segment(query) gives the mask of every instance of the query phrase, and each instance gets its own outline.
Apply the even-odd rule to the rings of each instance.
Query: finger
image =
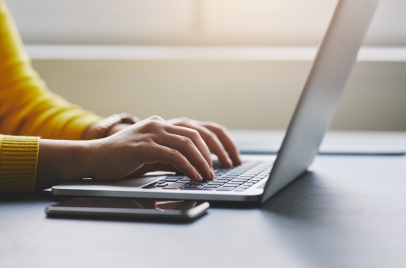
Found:
[[[195,123],[187,121],[183,121],[185,122],[181,122],[181,125],[187,128],[190,128],[195,130],[199,132],[200,135],[211,151],[218,156],[220,162],[223,166],[228,167],[232,167],[233,163],[224,147],[221,142],[218,138],[217,135],[212,132],[206,128]]]
[[[222,165],[226,167],[230,167],[233,166],[233,162],[230,158],[228,153],[219,139],[215,134],[206,128],[202,126],[196,124],[195,128],[200,134],[212,152],[217,155],[219,160]]]
[[[211,169],[212,167],[212,161],[210,151],[207,145],[197,130],[188,127],[176,126],[171,125],[166,127],[166,131],[170,133],[182,136],[187,137],[192,140],[194,144],[206,160],[210,167]]]
[[[143,161],[147,163],[161,162],[173,165],[177,169],[182,172],[192,180],[195,181],[201,181],[202,178],[188,160],[178,151],[174,149],[170,148],[158,144],[152,145],[148,143],[144,149],[146,153],[143,154]]]
[[[221,142],[226,150],[227,150],[228,154],[232,160],[235,165],[239,165],[243,163],[242,162],[239,151],[237,147],[231,137],[231,136],[227,130],[222,126],[218,125],[214,123],[203,123],[202,125],[217,135],[218,138]]]
[[[174,149],[183,154],[190,163],[202,174],[204,178],[211,179],[214,177],[214,174],[206,159],[203,156],[194,143],[190,138],[183,136],[172,134],[167,132],[166,135],[161,135],[155,138],[155,142],[163,146]]]

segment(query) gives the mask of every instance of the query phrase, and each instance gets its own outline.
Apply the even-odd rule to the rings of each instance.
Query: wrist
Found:
[[[87,155],[86,159],[88,162],[88,178],[93,178],[97,177],[98,171],[99,173],[102,166],[99,164],[104,162],[100,160],[100,156],[101,158],[103,147],[104,149],[103,143],[108,138],[104,138],[102,139],[96,139],[88,141],[86,141],[87,143],[87,151],[88,157]]]
[[[43,189],[61,183],[72,180],[85,178],[91,176],[93,172],[92,169],[92,146],[91,141],[78,141],[56,140],[50,140],[40,139],[38,162],[35,186],[36,189]]]
[[[109,131],[108,130],[107,136],[110,136],[132,125],[130,124],[122,123],[114,125]]]
[[[120,114],[116,114],[112,115],[93,124],[86,129],[83,134],[82,137],[83,140],[87,140],[104,138],[113,134],[127,127],[140,121],[137,117],[127,113],[122,113]]]

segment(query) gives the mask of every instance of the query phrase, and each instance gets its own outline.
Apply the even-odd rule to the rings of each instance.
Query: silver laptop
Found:
[[[320,48],[290,123],[284,140],[275,161],[252,160],[246,161],[240,166],[232,168],[219,168],[214,171],[216,176],[213,181],[191,182],[189,178],[182,175],[149,175],[110,182],[101,182],[88,179],[61,184],[53,187],[52,192],[57,195],[140,198],[221,201],[250,202],[264,202],[305,172],[314,159],[324,135],[332,120],[343,91],[357,57],[358,52],[378,4],[379,0],[339,0],[334,15]]]

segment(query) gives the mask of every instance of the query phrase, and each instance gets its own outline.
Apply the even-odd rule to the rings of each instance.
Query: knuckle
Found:
[[[193,123],[192,120],[186,117],[181,117],[180,119],[179,117],[178,123],[179,125],[183,126],[187,127],[185,126],[189,126]]]
[[[212,123],[212,127],[215,129],[216,129],[217,134],[226,134],[227,132],[227,128],[223,126],[216,123]]]
[[[193,145],[193,141],[189,138],[187,137],[183,137],[182,140],[184,146],[187,147],[191,147]]]
[[[220,126],[219,129],[220,133],[225,134],[223,135],[227,134],[227,130],[224,126]]]
[[[197,139],[200,138],[200,135],[198,131],[194,129],[191,129],[190,132],[190,134],[193,139]]]
[[[146,126],[149,131],[153,131],[159,129],[161,125],[161,123],[157,121],[151,120],[147,122],[146,125]]]
[[[149,134],[150,135],[146,135],[142,141],[144,144],[150,145],[156,142],[155,141],[155,140],[153,135]]]
[[[179,118],[181,121],[189,121],[191,120],[187,117],[183,117]]]
[[[217,136],[215,134],[211,133],[208,134],[209,139],[210,139],[216,142],[217,144],[219,142]]]
[[[155,115],[153,117],[152,115],[149,119],[151,120],[158,121],[163,121],[164,119],[162,117]]]
[[[224,126],[217,123],[212,122],[212,124],[211,122],[212,126],[219,130],[220,130],[224,131],[226,128]]]
[[[174,149],[170,149],[169,154],[170,159],[174,159],[176,160],[180,158],[181,157],[180,153],[176,150]]]

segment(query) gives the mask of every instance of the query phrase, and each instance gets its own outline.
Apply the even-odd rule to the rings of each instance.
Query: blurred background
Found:
[[[104,116],[119,112],[130,112],[142,118],[157,114],[167,119],[182,116],[214,121],[233,129],[286,129],[312,63],[316,49],[321,41],[338,0],[113,0],[5,0],[13,15],[34,66],[52,91],[85,108]],[[406,16],[406,0],[383,0],[372,24],[360,56],[344,94],[332,126],[336,130],[406,130]]]

